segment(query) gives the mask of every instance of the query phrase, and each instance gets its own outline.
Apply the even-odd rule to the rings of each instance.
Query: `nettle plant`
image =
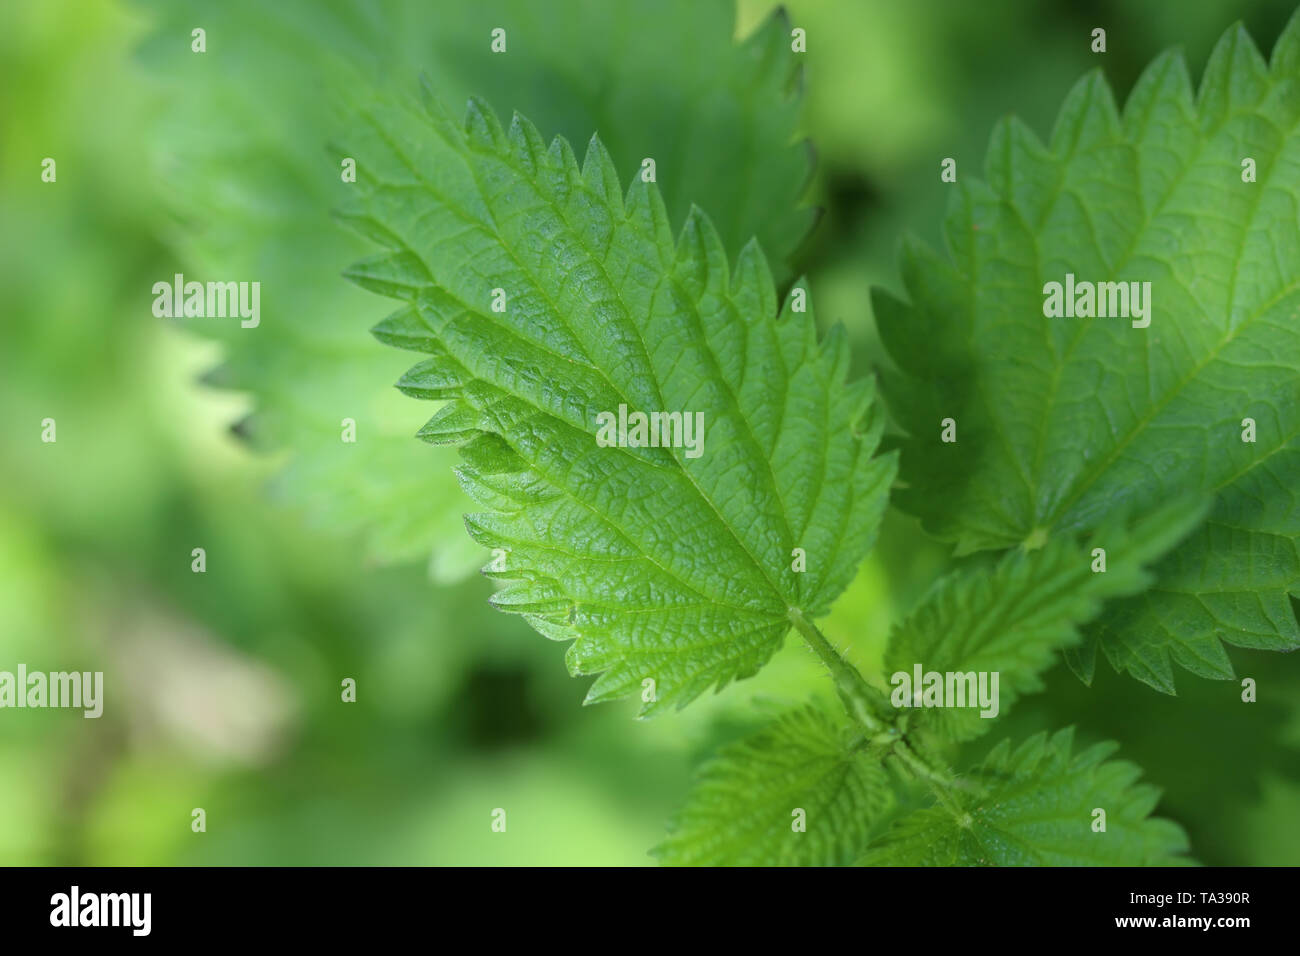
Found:
[[[350,279],[404,304],[374,330],[381,341],[425,355],[397,384],[405,394],[444,403],[418,437],[461,446],[461,483],[485,510],[465,518],[472,538],[498,554],[486,573],[505,582],[492,601],[568,647],[570,671],[597,676],[589,702],[640,695],[649,714],[758,671],[793,629],[824,662],[844,710],[799,709],[714,758],[656,854],[667,863],[1161,863],[1178,861],[1187,844],[1178,826],[1150,817],[1158,795],[1104,745],[1076,752],[1069,730],[996,746],[977,768],[950,767],[951,747],[990,728],[978,709],[942,698],[956,688],[975,698],[975,675],[998,674],[996,712],[1041,686],[1040,675],[1062,651],[1088,680],[1099,648],[1115,667],[1172,690],[1172,661],[1208,677],[1232,676],[1222,644],[1295,649],[1300,428],[1300,149],[1300,20],[1280,40],[1269,68],[1240,28],[1219,43],[1197,95],[1179,55],[1162,56],[1146,71],[1121,114],[1099,74],[1075,86],[1046,145],[1013,119],[995,130],[983,181],[958,183],[946,228],[947,256],[909,242],[902,261],[909,303],[879,296],[877,322],[900,371],[884,376],[884,392],[906,433],[897,452],[879,453],[884,418],[871,381],[847,382],[848,346],[839,327],[819,341],[803,280],[779,304],[767,261],[753,242],[731,263],[707,215],[693,207],[675,238],[656,184],[636,174],[627,192],[598,137],[580,162],[562,137],[548,143],[517,113],[507,129],[477,100],[458,124],[428,90],[422,102],[368,110],[350,146],[366,174],[345,220],[388,250],[351,268]],[[1001,551],[996,563],[946,575],[888,638],[888,672],[947,675],[891,694],[848,664],[816,627],[870,548],[899,466],[895,502],[961,551]],[[708,452],[685,455],[668,427],[612,444],[592,438],[613,409],[703,412]],[[1145,321],[1119,321],[1081,291],[1067,322],[1046,301],[1077,275],[1108,283],[1149,282]],[[882,834],[872,826],[913,780],[928,786],[933,803],[901,814]]]
[[[873,381],[848,381],[849,347],[839,326],[819,339],[807,282],[797,279],[783,296],[758,241],[740,245],[736,223],[786,244],[806,227],[806,216],[737,214],[736,195],[720,195],[727,235],[676,193],[674,219],[652,171],[640,165],[626,190],[598,133],[580,162],[563,136],[547,141],[518,113],[507,128],[477,99],[461,122],[444,108],[435,83],[420,98],[367,107],[343,141],[358,174],[339,218],[385,250],[348,269],[351,281],[402,304],[373,330],[380,341],[423,356],[397,383],[406,395],[442,403],[418,437],[460,449],[459,483],[483,509],[464,518],[472,539],[492,551],[493,602],[567,647],[571,673],[595,676],[588,702],[637,697],[648,716],[760,671],[793,630],[823,662],[840,709],[813,701],[715,754],[655,853],[666,864],[1159,864],[1187,862],[1187,839],[1176,825],[1152,816],[1159,794],[1107,744],[1077,749],[1070,730],[996,743],[975,766],[959,763],[962,746],[986,733],[1061,658],[1087,683],[1100,653],[1116,669],[1172,694],[1175,664],[1206,678],[1234,677],[1224,644],[1282,651],[1300,647],[1292,597],[1300,591],[1300,19],[1293,18],[1267,64],[1240,27],[1222,37],[1196,92],[1180,54],[1156,59],[1120,111],[1099,73],[1072,89],[1046,144],[1013,118],[995,128],[982,180],[955,180],[941,253],[909,239],[901,255],[906,301],[877,292],[874,317],[894,364]],[[816,626],[853,578],[891,501],[964,557],[887,636],[882,673],[859,673]],[[791,60],[771,38],[788,38],[789,24],[774,18],[733,70],[777,74],[783,121],[759,127],[776,143],[790,131]],[[793,182],[807,166],[774,148]]]

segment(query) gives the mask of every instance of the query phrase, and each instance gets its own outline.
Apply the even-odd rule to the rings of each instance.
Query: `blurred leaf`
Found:
[[[1032,538],[1087,529],[1118,507],[1145,508],[1186,492],[1217,495],[1209,521],[1160,567],[1155,588],[1109,612],[1093,632],[1112,664],[1161,690],[1173,692],[1173,661],[1203,676],[1230,677],[1232,669],[1220,642],[1282,650],[1300,648],[1300,631],[1288,596],[1300,590],[1300,325],[1300,228],[1291,212],[1300,195],[1293,169],[1300,156],[1296,87],[1300,80],[1300,17],[1278,41],[1271,71],[1239,26],[1222,37],[1196,98],[1181,55],[1165,54],[1151,65],[1120,115],[1100,74],[1088,75],[1069,95],[1047,146],[1016,120],[1003,121],[994,134],[987,161],[988,184],[961,177],[945,229],[951,262],[915,242],[906,248],[903,265],[911,306],[882,295],[875,302],[882,339],[907,375],[884,381],[893,411],[911,434],[903,443],[904,489],[897,501],[961,551],[1010,547]],[[1068,272],[1087,282],[1150,282],[1149,329],[1133,329],[1127,319],[1045,319],[1044,282],[1062,282]],[[959,441],[939,441],[940,420],[956,419]],[[1242,156],[1258,162],[1258,182],[1243,182]],[[1258,442],[1241,441],[1244,417],[1258,421]]]
[[[784,715],[757,734],[728,745],[701,768],[685,807],[673,818],[667,838],[652,853],[665,865],[745,866],[848,865],[866,848],[872,825],[892,799],[888,778],[878,759],[866,754],[864,741],[815,705]],[[807,829],[794,829],[799,821]]]
[[[988,791],[979,795],[960,794],[956,808],[937,807],[919,810],[901,818],[861,861],[865,865],[990,866],[1117,866],[1185,864],[1186,837],[1175,824],[1150,816],[1160,796],[1155,787],[1136,783],[1142,771],[1130,762],[1105,759],[1118,748],[1116,744],[1098,744],[1072,756],[1073,730],[1068,728],[1053,735],[1037,734],[1013,751],[1008,741],[1002,740],[972,777]],[[1105,832],[1094,831],[1095,809],[1105,810]]]
[[[1154,579],[1145,567],[1179,542],[1204,517],[1205,505],[1184,501],[1170,504],[1126,526],[1124,521],[1113,519],[1085,542],[1059,536],[1037,550],[1016,549],[1005,555],[993,570],[978,566],[957,572],[939,581],[917,609],[892,633],[885,659],[886,674],[911,673],[918,664],[924,671],[957,674],[998,672],[999,714],[1006,711],[1019,695],[1042,690],[1040,674],[1056,660],[1056,652],[1080,641],[1079,627],[1099,614],[1106,599],[1138,593]],[[966,740],[988,731],[992,725],[969,700],[967,706],[917,709],[910,726],[938,733],[949,740]],[[1095,548],[1104,549],[1104,557],[1094,557]],[[918,701],[923,688],[912,687]]]

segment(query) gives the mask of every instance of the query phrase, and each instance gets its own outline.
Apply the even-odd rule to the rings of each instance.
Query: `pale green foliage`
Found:
[[[844,384],[849,355],[841,328],[819,343],[811,312],[778,311],[772,278],[757,243],[747,244],[733,267],[708,217],[693,208],[675,242],[658,188],[636,176],[625,198],[610,156],[594,137],[581,168],[562,137],[548,144],[518,114],[507,132],[484,105],[473,101],[464,126],[452,120],[430,95],[422,112],[410,104],[369,110],[349,146],[367,171],[346,221],[391,251],[350,268],[354,282],[408,303],[375,331],[383,339],[429,354],[399,384],[409,394],[448,402],[421,433],[429,441],[463,443],[465,488],[489,510],[466,518],[474,539],[507,555],[491,572],[508,583],[493,599],[554,639],[574,641],[567,658],[573,673],[601,675],[588,694],[590,702],[638,694],[651,679],[656,693],[644,710],[686,702],[706,689],[753,673],[770,657],[789,629],[791,608],[813,618],[826,612],[872,543],[894,468],[893,457],[872,458],[881,430],[870,382]],[[706,438],[699,458],[680,449],[599,447],[597,416],[623,405],[634,411],[703,412]],[[790,570],[795,546],[809,554],[806,574]],[[504,291],[505,311],[493,311],[494,288]]]
[[[892,800],[888,777],[876,758],[868,755],[862,733],[843,726],[818,706],[811,706],[782,716],[760,732],[726,746],[702,767],[687,803],[671,823],[666,840],[652,852],[665,865],[843,865],[853,862],[865,848],[874,822]],[[804,832],[794,830],[796,809],[804,811]]]
[[[1160,689],[1173,692],[1173,662],[1209,678],[1233,674],[1221,642],[1279,650],[1300,648],[1300,632],[1288,596],[1300,593],[1300,133],[1300,19],[1294,19],[1275,48],[1270,69],[1240,26],[1229,30],[1215,50],[1197,95],[1180,54],[1161,55],[1146,71],[1120,114],[1100,74],[1086,76],[1071,92],[1046,145],[1013,118],[994,131],[983,182],[962,176],[945,227],[946,257],[909,242],[901,264],[910,304],[880,295],[875,308],[883,340],[905,375],[884,380],[892,409],[911,435],[902,446],[904,490],[896,500],[963,552],[1016,546],[1027,539],[1090,530],[1114,510],[1141,509],[1190,492],[1215,495],[1206,523],[1160,566],[1154,588],[1117,604],[1091,632],[1113,665]],[[1085,281],[1151,281],[1151,327],[1137,330],[1126,319],[1051,319],[1043,315],[1043,286],[1070,273]],[[958,422],[958,442],[939,441],[939,421],[950,416]],[[1241,441],[1243,417],[1258,423],[1256,443]],[[1258,182],[1242,182],[1242,159],[1257,162]],[[1075,661],[1084,676],[1091,674],[1091,643]]]
[[[1079,642],[1079,627],[1099,614],[1105,600],[1138,593],[1152,582],[1146,566],[1159,558],[1198,524],[1206,509],[1196,502],[1174,502],[1134,522],[1130,529],[1118,518],[1109,519],[1096,533],[1080,540],[1060,535],[1036,551],[1015,550],[1005,555],[993,570],[977,567],[950,574],[935,585],[918,608],[892,632],[885,658],[886,673],[908,672],[918,663],[929,672],[999,672],[1000,713],[1004,713],[1020,694],[1041,690],[1040,674],[1057,661],[1057,652]],[[912,710],[911,725],[959,741],[977,736],[989,729],[990,719],[980,717],[977,708],[946,708]],[[1104,556],[1094,557],[1095,548],[1104,549]]]
[[[1105,759],[1117,749],[1115,744],[1098,744],[1072,755],[1073,731],[1068,728],[1049,737],[1040,733],[1013,750],[1007,740],[998,744],[970,779],[974,792],[956,792],[957,811],[939,807],[918,810],[898,820],[860,862],[870,865],[1055,865],[1078,866],[1167,865],[1186,862],[1187,840],[1181,829],[1168,821],[1149,817],[1160,796],[1153,786],[1137,783],[1142,771],[1130,762]],[[1094,809],[1105,810],[1105,832],[1093,831]]]
[[[438,579],[457,579],[479,563],[483,552],[461,533],[461,516],[471,505],[453,480],[454,453],[408,440],[419,424],[419,409],[390,391],[403,359],[365,334],[380,316],[372,297],[338,283],[338,274],[366,248],[327,219],[353,187],[341,181],[341,159],[325,146],[342,138],[356,106],[430,75],[446,103],[460,105],[473,92],[503,108],[520,108],[549,128],[584,138],[597,128],[625,175],[653,156],[672,220],[680,224],[694,198],[703,196],[732,256],[755,234],[780,265],[803,239],[815,213],[799,202],[811,170],[811,151],[794,141],[802,84],[783,16],[773,16],[741,44],[734,42],[731,0],[666,0],[649,4],[608,3],[603,0],[483,0],[222,0],[136,0],[154,23],[141,55],[157,77],[165,106],[152,145],[151,166],[178,224],[171,241],[188,279],[238,278],[262,281],[262,323],[256,330],[213,319],[189,320],[189,328],[222,340],[226,360],[207,381],[250,393],[255,411],[238,431],[261,447],[291,451],[276,489],[319,525],[364,536],[370,556],[387,561],[433,556],[432,569]],[[207,54],[191,53],[189,31],[198,24],[206,30]],[[491,52],[491,30],[507,30],[508,53]],[[356,444],[340,442],[342,419],[356,421]]]

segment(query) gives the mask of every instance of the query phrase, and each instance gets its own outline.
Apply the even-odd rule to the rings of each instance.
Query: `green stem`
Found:
[[[906,741],[900,740],[893,745],[892,752],[919,777],[933,784],[938,784],[947,790],[958,786],[957,781],[944,771],[935,767],[918,754]]]
[[[815,625],[804,617],[800,609],[792,608],[789,612],[790,621],[826,666],[831,675],[838,693],[851,718],[862,726],[873,736],[890,731],[890,726],[878,716],[877,705],[879,693],[867,683],[860,673],[839,654]]]
[[[828,668],[839,696],[850,717],[865,729],[873,742],[882,744],[917,776],[930,784],[950,811],[955,809],[946,793],[961,786],[945,769],[935,767],[910,746],[884,710],[882,694],[867,683],[860,673],[839,654],[815,625],[803,615],[801,609],[793,608],[788,612],[791,622],[812,649]]]

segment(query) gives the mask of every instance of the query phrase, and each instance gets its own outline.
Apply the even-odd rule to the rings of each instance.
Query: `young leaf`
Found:
[[[1300,632],[1289,598],[1300,590],[1300,304],[1300,225],[1293,211],[1300,198],[1300,17],[1281,36],[1268,67],[1240,26],[1222,37],[1196,96],[1180,54],[1164,54],[1146,71],[1120,114],[1101,75],[1091,73],[1072,90],[1046,145],[1014,119],[997,126],[986,162],[987,184],[965,177],[956,186],[945,230],[948,258],[911,242],[901,263],[910,305],[881,295],[876,304],[882,338],[906,375],[886,378],[882,387],[910,436],[903,444],[903,506],[964,553],[1089,529],[1115,509],[1144,508],[1186,493],[1213,493],[1216,502],[1207,523],[1159,568],[1156,588],[1110,613],[1097,632],[1112,663],[1156,687],[1173,692],[1171,660],[1208,677],[1232,674],[1220,642],[1280,650],[1300,648]],[[1081,283],[1150,283],[1140,318],[1050,318],[1049,283],[1066,284],[1067,273]],[[1104,290],[1108,312],[1123,310],[1119,287]],[[957,441],[941,441],[940,421],[954,419]],[[1255,422],[1254,441],[1243,440],[1246,418]]]
[[[801,243],[815,216],[800,200],[811,171],[811,150],[794,140],[801,100],[800,57],[790,50],[788,23],[775,14],[740,44],[733,40],[734,4],[729,0],[665,0],[619,4],[553,0],[542,9],[532,0],[398,0],[372,5],[343,0],[165,0],[136,0],[154,22],[141,54],[159,78],[164,107],[153,140],[153,167],[177,224],[173,245],[186,278],[261,281],[263,315],[255,330],[213,318],[183,320],[197,332],[222,340],[226,361],[207,381],[252,393],[255,419],[238,433],[256,432],[260,444],[293,452],[276,488],[318,525],[364,535],[369,556],[386,561],[431,557],[435,577],[456,580],[482,561],[482,550],[461,534],[462,515],[471,505],[453,480],[454,452],[409,441],[419,410],[390,392],[402,358],[364,334],[383,312],[367,315],[375,300],[337,283],[338,274],[366,248],[330,223],[328,214],[353,188],[327,144],[341,139],[354,105],[412,85],[423,71],[433,76],[448,102],[463,103],[470,93],[482,94],[502,108],[516,106],[572,137],[600,130],[621,171],[628,175],[651,157],[674,223],[683,221],[693,197],[706,197],[730,255],[756,234],[779,264]],[[191,53],[190,33],[197,25],[206,29],[207,53]],[[506,30],[506,53],[492,52],[492,30]],[[340,440],[343,419],[355,421],[355,443]]]
[[[410,394],[450,401],[425,429],[430,440],[463,443],[465,488],[491,510],[466,518],[472,536],[504,556],[489,572],[509,582],[493,599],[499,607],[524,614],[547,637],[575,641],[567,656],[574,674],[602,674],[588,693],[589,702],[641,693],[648,711],[755,672],[781,643],[795,610],[812,618],[825,612],[871,545],[894,470],[893,458],[872,458],[881,431],[870,382],[844,384],[848,355],[842,329],[818,343],[811,311],[795,311],[807,291],[799,287],[778,317],[772,280],[757,244],[747,244],[733,270],[707,216],[693,208],[675,244],[658,188],[636,176],[624,199],[614,165],[596,137],[581,168],[561,137],[548,144],[518,114],[507,133],[485,105],[472,101],[463,129],[428,96],[425,116],[409,105],[368,112],[354,144],[370,172],[346,221],[391,250],[349,270],[354,282],[407,303],[377,334],[428,354],[398,385]],[[684,430],[668,435],[675,447],[604,447],[596,440],[610,415],[680,412]],[[793,549],[805,549],[807,571],[792,571]]]
[[[1118,748],[1114,743],[1100,743],[1072,756],[1073,730],[1068,728],[1049,737],[1039,733],[1013,751],[1005,739],[996,746],[972,778],[985,789],[981,795],[959,795],[956,808],[935,807],[918,810],[898,820],[860,862],[865,865],[1119,866],[1183,864],[1188,844],[1184,832],[1174,823],[1150,816],[1160,798],[1157,788],[1136,782],[1142,771],[1130,762],[1106,759]]]
[[[688,802],[671,823],[668,838],[651,852],[665,865],[752,866],[845,865],[854,861],[866,847],[872,824],[892,801],[887,774],[877,761],[863,751],[861,734],[854,735],[816,705],[786,714],[759,733],[726,746],[701,768]]]
[[[999,673],[993,717],[1006,711],[1019,695],[1043,689],[1039,675],[1053,663],[1057,651],[1080,641],[1079,627],[1096,616],[1107,599],[1139,593],[1153,580],[1146,567],[1189,533],[1205,515],[1204,502],[1173,502],[1127,526],[1114,518],[1083,542],[1059,535],[1039,550],[1016,549],[1004,556],[991,573],[986,568],[971,568],[951,574],[936,584],[912,615],[892,632],[885,656],[885,673],[913,675],[914,669],[957,674]],[[961,707],[924,708],[913,711],[909,726],[936,733],[949,740],[967,740],[986,732],[991,726],[972,697]],[[920,696],[921,688],[913,685],[913,694]]]

